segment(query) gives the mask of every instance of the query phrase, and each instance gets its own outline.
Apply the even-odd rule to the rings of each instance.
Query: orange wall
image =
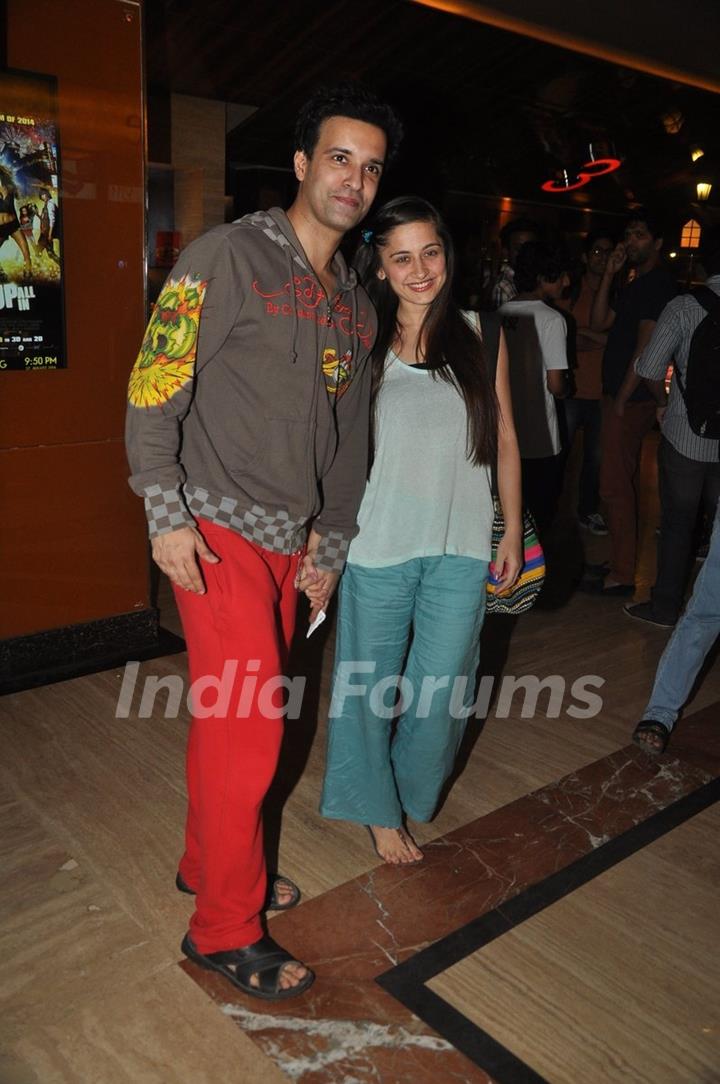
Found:
[[[126,381],[144,329],[144,134],[140,5],[110,0],[6,0],[8,67],[57,76],[61,182],[67,368],[56,372],[0,372],[0,639],[147,608],[149,604],[147,544],[141,502],[129,491],[122,439]]]

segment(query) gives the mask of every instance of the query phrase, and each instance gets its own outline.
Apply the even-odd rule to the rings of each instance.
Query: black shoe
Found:
[[[606,522],[600,513],[595,512],[588,515],[578,517],[578,521],[580,528],[588,531],[597,536],[606,536],[609,532]]]
[[[634,594],[635,588],[634,584],[613,584],[606,587],[602,578],[580,582],[577,589],[584,593],[608,598],[623,597],[630,597]]]
[[[301,896],[300,889],[288,878],[282,875],[268,872],[268,888],[267,895],[263,906],[263,910],[285,911],[291,909],[299,903]],[[279,904],[276,892],[276,887],[279,883],[290,887],[292,894],[290,900],[283,904]],[[195,891],[184,880],[178,870],[175,883],[177,889],[184,893],[194,895]]]
[[[607,561],[600,563],[586,563],[584,566],[584,575],[590,577],[601,577],[603,578],[609,574],[610,570],[610,563]]]
[[[623,606],[623,611],[630,617],[651,624],[660,628],[667,629],[673,628],[676,622],[664,620],[657,617],[653,610],[652,603],[648,601],[646,602]]]

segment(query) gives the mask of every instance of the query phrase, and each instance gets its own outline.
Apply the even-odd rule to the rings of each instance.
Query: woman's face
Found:
[[[379,279],[386,279],[401,303],[427,307],[438,295],[447,279],[446,258],[444,248],[434,225],[426,221],[415,221],[395,228],[389,234],[385,245],[379,250],[381,265],[377,273]]]

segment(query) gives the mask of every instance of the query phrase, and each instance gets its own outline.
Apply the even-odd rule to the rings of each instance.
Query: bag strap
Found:
[[[480,314],[476,314],[481,332],[485,360],[493,387],[495,386],[501,327],[501,316],[496,312],[484,312]],[[490,464],[491,474],[491,491],[494,498],[498,497],[497,472],[497,459]]]
[[[720,296],[707,286],[699,286],[690,293],[695,299],[716,322],[720,322]]]

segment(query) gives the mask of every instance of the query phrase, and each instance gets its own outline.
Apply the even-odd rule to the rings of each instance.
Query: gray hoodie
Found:
[[[151,537],[204,518],[237,531],[266,548],[284,553],[294,553],[304,542],[310,520],[322,538],[317,561],[319,568],[341,571],[350,540],[357,533],[356,516],[366,479],[370,370],[367,360],[377,332],[372,304],[339,253],[335,257],[337,294],[328,300],[284,211],[274,208],[213,229],[188,246],[173,269],[156,304],[129,384],[126,437],[132,489],[144,499]]]

